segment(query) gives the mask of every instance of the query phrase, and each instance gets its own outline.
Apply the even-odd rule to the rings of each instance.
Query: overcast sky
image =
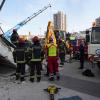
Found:
[[[50,8],[49,8],[39,15],[33,19],[28,23],[17,31],[19,32],[17,33],[22,34],[28,34],[30,32],[37,35],[39,34],[43,34],[46,29],[48,21],[53,20],[53,14],[59,12],[57,11],[62,11],[66,14],[67,18],[67,31],[71,32],[76,31],[81,31],[87,28],[91,27],[92,22],[98,17],[100,16],[100,0],[6,0],[6,1],[3,7],[1,12],[0,13],[0,23],[3,23],[1,24],[0,24],[5,32],[25,19],[30,16],[34,13],[41,9],[45,6],[47,6],[50,2],[52,7]]]

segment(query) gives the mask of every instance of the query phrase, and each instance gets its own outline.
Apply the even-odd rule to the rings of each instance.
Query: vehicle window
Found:
[[[96,43],[100,44],[100,31],[93,30],[91,36],[91,42],[95,44]]]

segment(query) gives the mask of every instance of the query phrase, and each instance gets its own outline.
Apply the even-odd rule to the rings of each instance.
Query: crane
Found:
[[[0,12],[2,8],[6,0],[2,0],[0,7]]]
[[[19,29],[30,21],[38,15],[44,11],[48,8],[52,6],[49,4],[43,8],[35,13],[34,13],[29,17],[28,17],[24,20],[12,28],[8,30],[8,31],[4,33],[2,37],[7,41],[10,43],[11,43],[10,38],[12,34],[13,30],[14,29],[18,30]]]

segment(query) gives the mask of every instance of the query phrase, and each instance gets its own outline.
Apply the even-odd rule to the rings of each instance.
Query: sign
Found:
[[[100,49],[98,49],[95,51],[97,55],[100,55]]]
[[[75,40],[75,37],[74,36],[70,36],[70,40]]]

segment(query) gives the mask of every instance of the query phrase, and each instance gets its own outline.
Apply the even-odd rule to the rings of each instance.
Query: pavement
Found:
[[[0,77],[0,100],[49,100],[49,95],[43,90],[46,88],[50,85],[54,85],[61,88],[57,94],[55,96],[55,100],[100,100],[100,71],[97,67],[93,68],[91,68],[89,64],[86,61],[85,66],[85,68],[89,67],[95,75],[95,77],[87,77],[82,75],[82,71],[84,70],[80,70],[78,69],[79,65],[79,61],[72,60],[72,63],[65,63],[64,66],[59,68],[60,69],[60,73],[61,77],[60,81],[54,80],[56,81],[52,82],[48,81],[48,78],[43,76],[42,74],[42,78],[41,82],[38,83],[36,82],[33,83],[29,82],[29,78],[27,76],[26,81],[27,82],[23,83],[15,82],[14,79],[8,76],[9,77]],[[43,72],[44,74],[44,71]]]

